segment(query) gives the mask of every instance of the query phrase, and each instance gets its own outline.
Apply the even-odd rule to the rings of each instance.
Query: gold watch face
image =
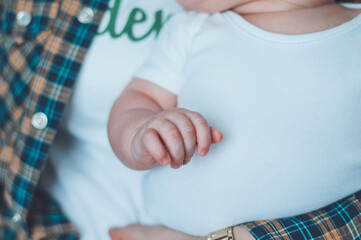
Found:
[[[227,229],[223,229],[216,232],[214,232],[209,235],[207,240],[232,240],[234,239],[233,234],[232,228],[225,228]]]

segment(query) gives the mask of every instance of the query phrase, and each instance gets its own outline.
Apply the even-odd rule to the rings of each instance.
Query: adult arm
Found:
[[[361,239],[361,191],[356,193],[318,210],[292,217],[251,222],[242,224],[234,228],[235,240],[268,239],[272,239],[276,240],[283,239],[292,239],[296,240],[303,239]],[[150,227],[138,225],[134,225],[123,228],[113,229],[109,232],[113,240],[120,240],[122,239],[133,240],[205,240],[206,236],[193,236],[182,233],[163,227]]]

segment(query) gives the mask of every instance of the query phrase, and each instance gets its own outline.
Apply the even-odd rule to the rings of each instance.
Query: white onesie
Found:
[[[136,76],[153,82],[178,95],[179,106],[201,113],[210,124],[224,132],[224,141],[212,147],[206,158],[195,156],[189,165],[175,171],[167,167],[160,167],[148,173],[143,182],[143,194],[147,216],[145,222],[164,224],[173,228],[193,234],[206,234],[217,229],[247,221],[296,215],[325,206],[361,189],[361,15],[337,27],[317,33],[294,35],[277,34],[265,31],[249,23],[236,13],[230,12],[214,14],[182,13],[174,17],[161,34],[158,44],[147,63],[137,72]]]

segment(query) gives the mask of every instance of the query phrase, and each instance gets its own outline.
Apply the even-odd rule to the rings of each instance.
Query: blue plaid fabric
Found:
[[[295,240],[304,239],[313,239],[317,240],[330,239],[345,239],[350,240],[357,239],[361,239],[361,191],[317,211],[293,217],[254,222],[243,224],[257,239],[263,240],[270,239],[274,240],[287,239]]]
[[[43,194],[39,194],[36,189],[47,159],[48,152],[60,123],[65,106],[69,99],[73,85],[76,79],[87,50],[96,34],[98,25],[108,5],[108,0],[1,0],[0,5],[0,122],[0,184],[1,188],[0,203],[0,239],[78,239],[78,233],[51,199]],[[31,122],[36,113],[43,113],[48,119],[45,129],[37,129]],[[78,14],[86,7],[91,9],[94,13],[93,21],[89,23],[83,23],[78,20]],[[30,22],[26,23],[20,16],[25,13],[31,16]]]
[[[94,37],[109,0],[0,0],[0,239],[64,239],[68,240],[79,239],[79,234],[63,213],[55,201],[45,193],[37,189],[39,179],[47,161],[48,151],[52,144],[67,102],[87,51]],[[313,213],[293,218],[250,223],[244,225],[259,239],[337,239],[337,237],[347,239],[358,238],[360,230],[360,201],[359,194],[343,200],[329,207]],[[94,17],[91,23],[83,23],[78,20],[78,14],[86,7],[92,9]],[[35,128],[31,121],[38,112],[47,116],[47,123],[44,129]],[[28,24],[21,24],[21,12],[32,16]]]

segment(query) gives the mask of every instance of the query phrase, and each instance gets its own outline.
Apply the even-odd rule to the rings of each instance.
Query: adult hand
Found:
[[[137,224],[135,225],[130,225],[126,227],[122,228],[115,228],[110,230],[109,234],[112,240],[206,240],[206,237],[194,236],[183,233],[163,226],[146,226]],[[246,229],[236,226],[234,228],[234,232],[235,240],[256,240]]]
[[[206,237],[201,237],[193,236],[186,234],[180,232],[163,226],[148,226],[137,224],[133,225],[130,225],[123,228],[114,228],[109,230],[109,234],[112,240],[206,240]]]

